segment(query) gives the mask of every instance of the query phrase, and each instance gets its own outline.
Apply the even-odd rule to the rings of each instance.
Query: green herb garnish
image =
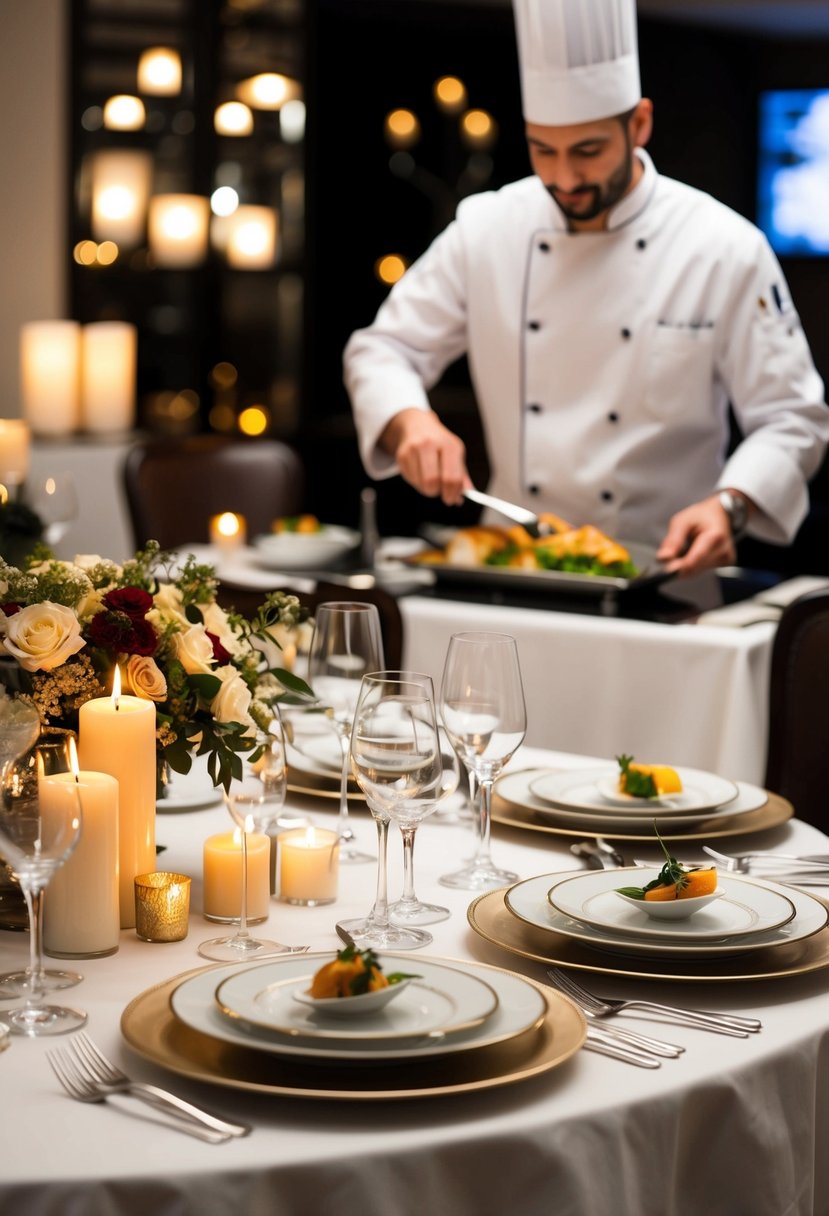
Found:
[[[615,889],[619,892],[633,899],[644,900],[646,892],[656,887],[676,885],[678,894],[688,883],[688,870],[675,858],[669,854],[654,822],[654,830],[666,860],[658,876],[644,887],[624,887]]]
[[[372,949],[360,950],[355,945],[348,945],[337,954],[338,960],[345,962],[352,962],[359,957],[363,960],[364,970],[353,977],[349,982],[350,995],[361,995],[369,991],[369,984],[372,978],[372,967],[382,972],[382,966],[376,953]],[[402,972],[394,972],[388,974],[386,978],[390,986],[412,978],[421,978],[421,976]]]
[[[634,797],[653,798],[658,796],[658,790],[652,774],[629,768],[633,761],[633,756],[623,754],[616,757],[623,775],[622,786],[624,792]]]

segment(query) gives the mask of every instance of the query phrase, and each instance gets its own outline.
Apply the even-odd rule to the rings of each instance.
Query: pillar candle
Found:
[[[226,551],[236,549],[245,544],[247,533],[247,527],[245,517],[231,512],[224,512],[209,518],[209,542]]]
[[[79,792],[82,811],[82,827],[79,841],[67,860],[53,875],[43,906],[43,942],[45,953],[55,957],[93,957],[111,954],[118,950],[120,929],[118,828],[118,781],[113,777],[99,772],[81,771],[77,774],[61,773],[43,778],[40,783],[40,798],[42,803],[72,795],[74,785]]]
[[[30,429],[27,423],[20,419],[0,419],[0,481],[7,487],[15,487],[24,482],[28,474],[30,461]]]
[[[333,902],[337,895],[339,856],[339,838],[335,832],[310,826],[305,829],[299,829],[279,834],[278,840],[279,866],[279,897],[286,902],[313,906]]]
[[[241,912],[242,857],[241,830],[237,830],[209,837],[205,842],[203,851],[204,915],[210,919],[225,921],[238,920]],[[270,839],[265,834],[247,833],[247,919],[252,922],[266,919],[269,912],[270,890]]]
[[[119,895],[121,928],[133,928],[135,924],[134,881],[136,875],[152,872],[155,865],[156,738],[155,703],[133,696],[92,699],[81,706],[79,717],[79,761],[83,769],[108,773],[119,781]]]
[[[35,433],[45,435],[65,435],[77,429],[79,418],[80,365],[80,325],[74,321],[36,321],[21,326],[20,346],[21,397],[24,416]]]
[[[137,334],[135,326],[125,322],[93,322],[82,328],[81,426],[89,432],[107,433],[129,431],[134,424],[136,383]]]

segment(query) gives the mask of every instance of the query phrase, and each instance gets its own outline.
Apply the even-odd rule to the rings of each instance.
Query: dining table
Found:
[[[223,1216],[229,1212],[366,1216],[417,1213],[626,1216],[788,1216],[829,1213],[829,928],[820,929],[802,951],[796,944],[776,946],[778,964],[761,967],[748,955],[683,975],[661,958],[644,967],[582,947],[573,952],[508,944],[479,911],[501,905],[503,892],[478,893],[442,886],[439,879],[473,851],[473,834],[458,794],[455,814],[438,809],[418,830],[414,864],[418,896],[446,906],[451,915],[430,927],[432,944],[406,954],[406,966],[447,961],[492,977],[520,976],[550,994],[546,968],[553,962],[604,995],[641,998],[757,1017],[763,1030],[742,1039],[630,1013],[614,1022],[685,1047],[684,1053],[645,1070],[574,1045],[573,1026],[584,1015],[556,992],[556,1008],[567,1013],[569,1030],[554,1030],[542,1065],[505,1065],[486,1077],[433,1063],[398,1089],[383,1063],[306,1064],[281,1083],[279,1061],[269,1057],[240,1077],[227,1044],[218,1043],[206,1071],[176,1053],[170,995],[178,983],[217,968],[196,952],[217,927],[203,916],[203,845],[208,836],[229,829],[229,815],[218,793],[176,776],[178,797],[156,814],[157,866],[192,877],[188,935],[171,943],[140,940],[134,929],[122,929],[116,954],[73,960],[84,980],[56,996],[88,1013],[86,1031],[102,1051],[135,1079],[159,1085],[252,1128],[249,1135],[219,1144],[205,1144],[164,1124],[149,1110],[125,1099],[96,1104],[75,1103],[60,1089],[46,1056],[69,1036],[12,1037],[0,1057],[0,1086],[5,1114],[0,1142],[0,1211],[38,1216],[83,1212],[84,1216]],[[376,864],[341,865],[335,902],[313,906],[289,904],[273,894],[266,923],[250,927],[287,945],[309,947],[309,973],[342,948],[335,922],[367,914],[375,897]],[[573,855],[574,833],[516,820],[495,788],[492,842],[493,859],[525,880],[581,872],[587,864]],[[774,811],[745,816],[747,830],[731,836],[683,834],[671,845],[680,856],[697,857],[704,838],[726,853],[752,849],[829,856],[829,839],[774,797]],[[564,773],[607,762],[607,758],[525,745],[516,751],[500,781],[532,771]],[[291,779],[284,812],[328,828],[336,823],[337,799],[332,790]],[[376,854],[376,825],[357,793],[350,818],[360,846]],[[0,932],[0,971],[27,961],[27,933]],[[627,862],[661,856],[655,840],[629,840],[621,832],[616,842]],[[389,851],[389,898],[401,893],[401,834],[392,826]]]

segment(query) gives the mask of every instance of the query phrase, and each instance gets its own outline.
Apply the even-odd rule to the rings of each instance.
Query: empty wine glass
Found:
[[[29,982],[24,1004],[0,1013],[0,1021],[14,1033],[30,1037],[63,1033],[77,1029],[85,1024],[88,1016],[82,1010],[46,1003],[42,981],[42,896],[54,873],[68,858],[80,839],[82,812],[78,788],[74,781],[60,781],[48,775],[50,765],[40,744],[36,744],[6,766],[0,803],[0,855],[10,867],[25,896],[30,922],[30,947]],[[69,769],[68,739],[60,745],[51,742],[50,749],[60,746],[66,749],[65,772]]]
[[[443,771],[431,684],[427,677],[418,676],[407,681],[405,672],[365,676],[362,682],[351,735],[351,762],[355,777],[370,805],[376,806],[383,817],[402,816],[407,824],[417,823],[434,805],[439,793]],[[397,945],[412,949],[432,942],[431,934],[420,928],[396,926],[396,934],[405,936]],[[342,923],[350,931],[349,922]]]
[[[341,863],[369,862],[375,860],[372,856],[357,849],[353,843],[355,836],[348,819],[349,739],[362,676],[380,670],[384,666],[383,646],[379,615],[376,605],[363,602],[334,601],[321,604],[315,611],[313,633],[309,650],[307,679],[319,701],[329,711],[340,742],[341,754],[341,777],[338,828]]]
[[[479,788],[479,830],[476,854],[470,863],[456,872],[440,877],[441,884],[454,888],[485,890],[515,882],[519,875],[494,866],[490,854],[491,800],[494,780],[523,740],[526,732],[526,711],[516,641],[509,635],[486,632],[463,632],[451,636],[444,666],[440,697],[440,711],[447,734],[460,759],[475,775]]]
[[[43,539],[49,547],[54,548],[62,539],[78,515],[78,499],[74,480],[70,474],[62,473],[26,482],[26,499],[30,507],[39,517],[43,525]]]
[[[273,824],[278,820],[285,802],[287,779],[284,738],[281,720],[277,714],[266,731],[257,734],[257,745],[240,779],[234,779],[225,798],[226,805],[241,834],[241,902],[239,924],[233,935],[209,939],[199,944],[198,953],[203,957],[223,961],[242,961],[292,951],[292,947],[273,940],[252,937],[247,927],[247,834],[254,831],[267,835]]]

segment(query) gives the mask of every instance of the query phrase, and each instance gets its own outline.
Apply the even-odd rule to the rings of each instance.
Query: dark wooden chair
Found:
[[[135,548],[143,547],[149,539],[157,540],[164,549],[190,543],[209,543],[208,520],[212,516],[228,510],[245,517],[249,536],[269,531],[272,521],[279,516],[298,514],[304,509],[306,481],[305,466],[298,452],[283,441],[271,439],[247,439],[207,434],[171,440],[149,439],[136,442],[128,452],[123,465],[123,482]]]
[[[819,590],[805,594],[793,602],[783,611],[773,645],[770,684],[769,733],[765,787],[792,802],[797,816],[824,831],[829,831],[829,591]]]

